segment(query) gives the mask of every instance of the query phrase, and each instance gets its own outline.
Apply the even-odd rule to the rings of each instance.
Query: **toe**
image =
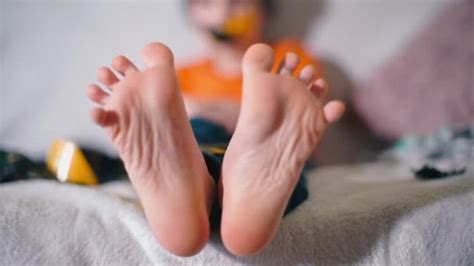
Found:
[[[138,69],[127,57],[120,55],[114,58],[112,62],[112,68],[118,72],[122,75],[125,76],[130,73],[133,72],[138,71]]]
[[[282,75],[291,75],[297,67],[300,61],[300,59],[298,55],[294,53],[290,52],[291,53],[287,53],[285,57],[280,64],[279,68],[278,73]]]
[[[110,87],[114,84],[119,81],[115,74],[107,67],[102,67],[97,70],[97,78],[100,82],[109,87]]]
[[[173,65],[174,60],[172,52],[165,44],[159,43],[154,42],[147,45],[141,50],[140,55],[146,67],[150,68],[159,65]]]
[[[115,114],[114,116],[115,113],[111,111],[107,111],[101,108],[95,108],[91,111],[90,115],[93,121],[100,126],[105,127],[110,126],[116,123],[117,121]]]
[[[310,87],[311,92],[313,92],[318,98],[322,98],[325,97],[328,91],[328,86],[327,82],[323,79],[317,79]]]
[[[255,72],[270,72],[272,68],[274,61],[274,57],[275,57],[273,49],[269,46],[265,44],[255,44],[250,47],[245,54],[243,60],[243,71],[244,75],[251,74]]]
[[[307,84],[308,84],[312,81],[316,71],[315,67],[312,65],[306,65],[301,71],[299,75],[300,80],[301,80]]]
[[[345,105],[343,102],[339,101],[331,101],[325,105],[323,109],[324,116],[325,120],[329,123],[333,123],[338,121],[341,118],[345,111]]]
[[[99,104],[105,104],[106,99],[110,96],[105,92],[98,86],[94,84],[92,84],[88,86],[87,91],[87,95],[89,99]]]

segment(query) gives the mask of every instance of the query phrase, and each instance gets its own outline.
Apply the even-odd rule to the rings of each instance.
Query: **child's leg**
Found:
[[[311,66],[305,67],[297,79],[291,75],[298,64],[297,55],[289,54],[282,66],[279,74],[270,73],[274,58],[272,48],[259,44],[250,48],[245,55],[243,65],[244,74],[243,103],[237,126],[224,158],[222,171],[223,207],[221,230],[224,243],[231,252],[238,255],[250,255],[262,250],[272,239],[280,223],[290,197],[298,181],[304,164],[312,152],[327,126],[328,122],[336,121],[342,114],[344,107],[341,102],[331,102],[323,108],[321,100],[328,88],[323,80],[310,81],[314,70]]]
[[[112,64],[114,69],[124,76],[122,80],[118,79],[109,68],[101,68],[98,73],[98,79],[112,90],[110,94],[105,93],[96,85],[91,85],[88,92],[91,99],[101,105],[91,113],[93,120],[106,130],[124,163],[133,185],[140,197],[151,228],[161,245],[172,253],[183,256],[195,254],[206,244],[209,236],[209,216],[212,203],[215,197],[215,185],[207,170],[204,159],[192,132],[177,83],[171,50],[163,45],[154,43],[147,46],[140,53],[147,69],[140,72],[126,57],[117,57]]]

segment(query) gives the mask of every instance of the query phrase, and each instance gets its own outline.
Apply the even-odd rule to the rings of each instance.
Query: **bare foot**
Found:
[[[266,45],[258,44],[248,49],[243,61],[244,85],[242,108],[235,132],[225,155],[222,172],[223,200],[223,213],[221,226],[222,238],[227,249],[237,255],[250,255],[261,251],[272,239],[281,221],[285,208],[297,182],[305,162],[312,152],[326,128],[328,123],[336,121],[344,112],[344,105],[340,102],[330,102],[323,108],[321,100],[328,88],[324,80],[312,81],[314,67],[306,65],[298,78],[291,76],[300,59],[294,54],[288,54],[281,66],[278,74],[270,73],[274,58],[273,50]]]
[[[153,43],[146,46],[141,52],[141,56],[148,69],[140,71],[126,58],[122,56],[116,57],[111,66],[124,77],[121,81],[107,66],[98,70],[98,80],[111,89],[110,95],[95,85],[88,86],[88,97],[102,106],[91,111],[92,119],[106,130],[124,163],[133,185],[139,195],[152,230],[162,246],[174,254],[185,256],[197,253],[207,242],[209,235],[209,224],[208,217],[215,192],[214,183],[208,172],[202,155],[194,138],[184,107],[183,101],[177,83],[172,53],[165,45]]]

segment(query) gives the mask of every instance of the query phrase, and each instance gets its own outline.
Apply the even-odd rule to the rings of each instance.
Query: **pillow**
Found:
[[[373,130],[383,137],[390,139],[396,139],[408,134],[426,134],[444,126],[462,126],[474,121],[474,23],[473,19],[474,1],[460,1],[446,6],[436,18],[411,41],[406,46],[401,52],[380,68],[378,72],[371,78],[366,87],[355,92],[354,101],[357,109]]]

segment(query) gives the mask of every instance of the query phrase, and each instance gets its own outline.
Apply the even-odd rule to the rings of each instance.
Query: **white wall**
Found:
[[[143,1],[88,1],[80,0],[44,1],[20,1],[2,0],[0,19],[0,78],[0,147],[13,148],[37,157],[43,155],[53,139],[60,137],[96,145],[112,151],[102,131],[90,122],[88,112],[91,106],[85,96],[85,87],[95,79],[95,71],[100,65],[108,64],[115,54],[124,54],[136,60],[140,48],[149,41],[158,40],[165,42],[175,51],[178,61],[198,53],[200,49],[195,37],[183,18],[182,8],[179,0]],[[307,40],[310,48],[320,56],[329,57],[338,64],[356,81],[364,81],[376,67],[388,57],[444,5],[447,1],[417,0],[371,0],[328,0],[323,4],[310,0],[283,0],[280,15],[289,20],[276,22],[282,32],[298,32],[293,27],[301,23],[309,34]],[[313,23],[306,26],[300,15],[301,10],[311,10],[316,7],[321,9]]]

